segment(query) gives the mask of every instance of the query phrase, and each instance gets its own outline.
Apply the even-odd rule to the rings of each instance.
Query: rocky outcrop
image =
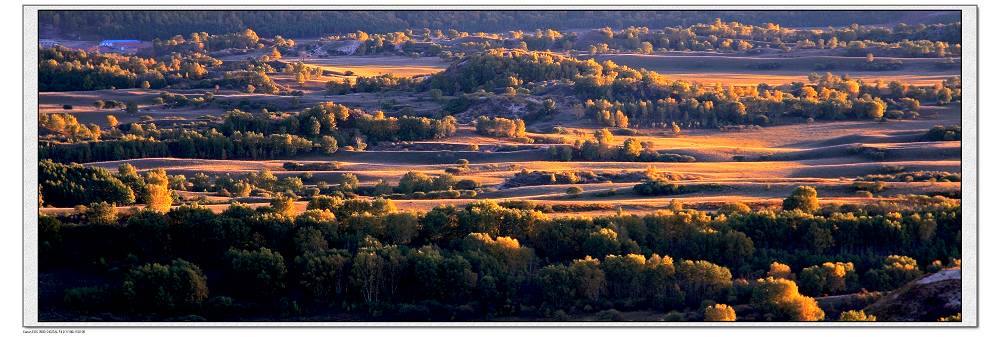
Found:
[[[915,280],[892,292],[878,301],[864,309],[866,313],[875,315],[879,321],[936,321],[940,318],[950,316],[961,312],[962,295],[961,272],[960,268],[942,270]]]

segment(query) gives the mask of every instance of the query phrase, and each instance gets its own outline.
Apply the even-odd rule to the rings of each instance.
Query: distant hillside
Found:
[[[925,24],[955,22],[961,19],[959,11],[672,11],[277,11],[41,11],[39,25],[53,27],[62,34],[74,34],[88,38],[133,38],[137,39],[168,38],[178,34],[187,35],[193,32],[205,32],[219,34],[251,28],[266,37],[281,35],[288,37],[316,37],[328,34],[353,32],[360,30],[376,33],[399,31],[410,28],[453,29],[464,31],[504,32],[512,30],[595,28],[605,26],[620,29],[630,26],[645,26],[655,28],[710,22],[716,18],[752,24],[776,23],[790,27],[812,27],[843,26],[855,23],[866,25],[893,25],[900,22],[911,24]]]

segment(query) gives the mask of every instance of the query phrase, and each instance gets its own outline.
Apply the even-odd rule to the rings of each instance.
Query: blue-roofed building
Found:
[[[101,52],[133,53],[137,52],[142,45],[142,41],[136,40],[102,40],[98,46]]]
[[[57,41],[50,39],[40,39],[39,42],[39,47],[42,48],[51,48],[60,45]]]

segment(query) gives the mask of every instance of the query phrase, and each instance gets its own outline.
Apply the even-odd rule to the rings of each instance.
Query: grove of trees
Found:
[[[913,111],[923,102],[945,104],[961,94],[960,81],[950,80],[926,87],[912,86],[898,81],[873,83],[829,73],[809,75],[809,84],[799,82],[776,87],[764,84],[756,86],[706,86],[701,84],[671,79],[656,72],[619,65],[610,60],[598,62],[593,59],[582,60],[553,53],[505,49],[492,49],[469,56],[462,62],[430,77],[421,86],[426,89],[439,90],[449,95],[475,92],[479,90],[493,91],[508,87],[511,77],[525,83],[559,81],[573,90],[594,119],[603,125],[624,128],[631,126],[670,127],[677,125],[688,127],[713,127],[750,124],[767,125],[786,118],[839,120],[844,119],[883,119],[889,111]]]
[[[165,212],[150,210],[124,214],[97,212],[69,216],[40,218],[41,268],[72,267],[80,272],[122,276],[99,287],[70,288],[63,303],[73,310],[171,316],[196,314],[211,321],[256,315],[308,314],[338,312],[372,318],[406,320],[475,320],[502,315],[529,317],[592,313],[603,310],[689,310],[716,322],[736,319],[732,306],[747,304],[751,310],[738,319],[783,321],[822,320],[826,316],[812,296],[846,294],[861,288],[887,291],[924,274],[920,265],[959,257],[961,221],[958,204],[942,198],[913,197],[907,201],[863,208],[829,208],[812,211],[740,210],[718,215],[679,207],[649,215],[622,214],[596,217],[551,217],[531,209],[505,207],[491,201],[477,201],[464,207],[440,206],[426,212],[397,211],[392,201],[319,197],[298,215],[281,202],[255,209],[237,203],[218,214],[200,206],[183,206]],[[850,312],[843,320],[861,317]]]
[[[285,158],[312,152],[331,154],[342,148],[362,151],[368,142],[441,139],[453,135],[457,129],[457,120],[449,116],[439,119],[409,116],[387,117],[380,111],[373,114],[330,102],[325,102],[296,113],[250,113],[235,109],[228,112],[221,122],[200,130],[186,128],[160,129],[154,124],[134,123],[117,127],[119,138],[94,141],[94,132],[100,134],[100,129],[80,126],[72,116],[64,114],[50,114],[39,120],[42,127],[64,135],[70,142],[40,144],[39,158],[65,163],[79,163],[153,157],[203,158],[210,159],[264,159]]]

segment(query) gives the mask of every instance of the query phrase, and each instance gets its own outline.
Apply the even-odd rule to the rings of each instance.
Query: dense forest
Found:
[[[278,197],[269,206],[256,209],[235,203],[219,215],[200,206],[182,206],[164,213],[147,210],[120,214],[106,203],[92,204],[73,216],[39,218],[41,267],[77,266],[102,281],[95,285],[67,290],[62,304],[81,313],[112,311],[130,317],[160,319],[190,315],[188,319],[239,320],[278,315],[289,318],[336,314],[404,321],[441,320],[472,321],[504,316],[534,319],[567,319],[570,315],[595,314],[602,320],[621,320],[619,310],[656,310],[668,313],[664,320],[713,320],[712,308],[728,312],[737,307],[741,320],[776,321],[814,321],[826,318],[813,296],[847,294],[861,290],[891,290],[930,271],[959,264],[961,220],[959,203],[939,197],[910,197],[904,201],[865,206],[819,207],[814,189],[803,186],[785,200],[783,209],[752,210],[736,202],[713,214],[684,208],[681,204],[655,214],[588,217],[551,217],[531,209],[531,204],[478,201],[463,207],[441,206],[424,213],[398,211],[391,200],[314,197],[306,211],[296,216],[290,199]]]
[[[926,24],[960,21],[960,13],[923,17],[920,11],[663,11],[382,11],[374,10],[352,11],[185,11],[39,11],[39,24],[53,26],[65,33],[71,32],[89,37],[102,38],[166,39],[178,34],[185,35],[198,32],[221,34],[251,28],[266,36],[315,37],[333,33],[348,33],[360,30],[379,33],[388,33],[417,27],[435,29],[456,29],[464,31],[503,32],[515,29],[546,29],[592,28],[595,22],[618,29],[634,26],[680,26],[710,21],[716,18],[753,24],[777,23],[784,26],[803,27],[843,26],[851,24],[883,24],[912,18]]]

